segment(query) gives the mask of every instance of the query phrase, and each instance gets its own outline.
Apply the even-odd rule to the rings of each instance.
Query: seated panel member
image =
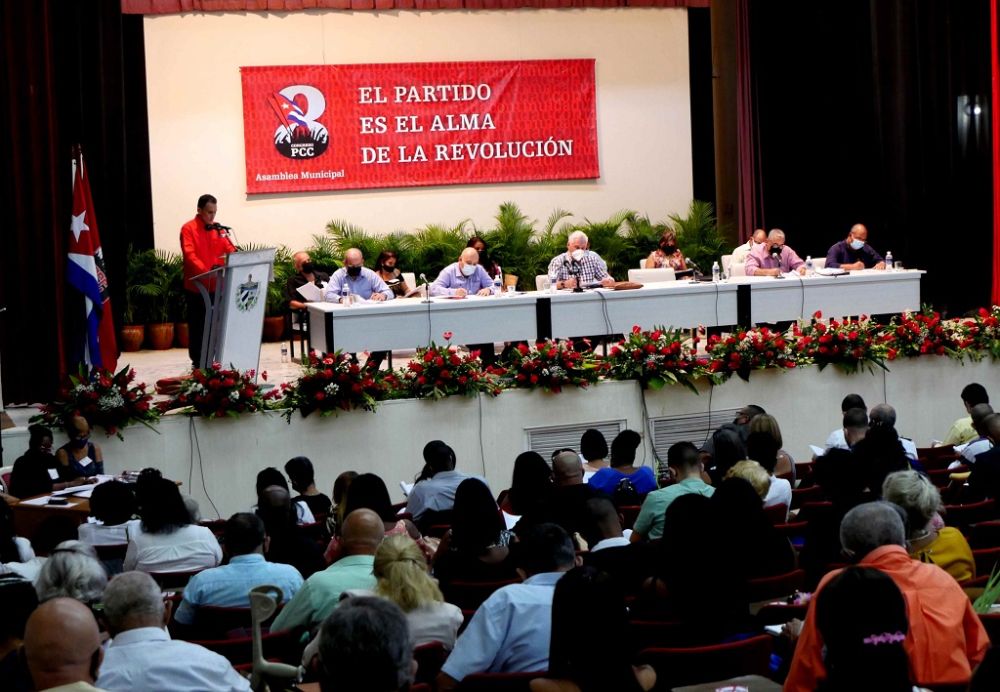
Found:
[[[448,296],[460,298],[470,295],[487,296],[494,295],[495,291],[492,279],[483,267],[479,265],[479,254],[474,248],[466,247],[461,253],[458,261],[445,267],[430,286],[429,291],[431,296]]]
[[[782,230],[775,228],[770,231],[763,245],[755,247],[748,255],[745,264],[745,271],[748,276],[778,276],[783,273],[797,271],[801,274],[805,274],[805,263],[796,252],[785,244],[785,234]]]
[[[610,286],[616,282],[607,272],[606,264],[598,254],[588,250],[589,240],[586,234],[581,231],[574,231],[569,236],[567,242],[567,251],[553,258],[548,267],[548,275],[557,279],[557,289],[571,289],[577,286],[577,276],[584,286],[597,282],[604,286]]]
[[[304,299],[297,289],[308,283],[314,283],[318,288],[329,281],[329,275],[315,268],[308,253],[301,250],[293,255],[294,268],[296,273],[286,280],[285,295],[290,310],[302,310],[306,308]]]
[[[393,299],[393,292],[374,271],[364,266],[364,259],[360,250],[356,248],[350,248],[345,253],[343,267],[334,272],[326,286],[325,299],[329,302],[337,302],[340,298],[342,288],[345,283],[350,287],[351,294],[358,296],[365,300],[380,301]]]
[[[766,239],[766,232],[762,229],[756,229],[750,239],[745,243],[734,248],[732,254],[731,265],[745,264],[746,259],[752,250],[759,245],[763,244]]]
[[[858,270],[868,268],[885,269],[886,265],[883,257],[867,243],[868,232],[864,224],[855,224],[850,230],[846,239],[838,242],[829,249],[826,260],[826,268],[840,268],[846,270]]]
[[[672,231],[666,231],[660,238],[658,246],[647,258],[645,262],[645,268],[649,269],[658,268],[671,268],[677,271],[684,271],[687,267],[684,256],[677,244],[676,234]]]

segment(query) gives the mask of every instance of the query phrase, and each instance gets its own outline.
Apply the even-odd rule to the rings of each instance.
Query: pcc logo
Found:
[[[317,120],[324,113],[326,105],[325,97],[316,87],[305,85],[293,85],[284,88],[268,97],[267,101],[278,120],[279,124],[274,133],[274,144],[279,153],[291,159],[306,159],[318,157],[325,152],[329,144],[327,128]]]

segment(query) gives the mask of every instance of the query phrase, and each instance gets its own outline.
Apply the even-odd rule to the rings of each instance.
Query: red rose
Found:
[[[444,339],[448,341],[450,341],[451,340],[453,336],[453,332],[451,331],[445,331],[443,334]]]
[[[314,397],[317,401],[321,401],[325,399],[326,398],[326,394],[322,391],[317,391],[314,396]]]
[[[421,385],[421,386],[426,384],[426,378],[422,375],[417,377],[417,384]]]

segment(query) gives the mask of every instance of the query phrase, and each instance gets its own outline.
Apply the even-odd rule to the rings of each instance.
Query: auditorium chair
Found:
[[[191,577],[204,570],[202,569],[195,569],[197,570],[165,572],[149,572],[149,576],[152,577],[163,590],[179,589],[182,590],[187,584]]]
[[[978,549],[973,549],[972,553],[975,563],[977,577],[989,577],[1000,560],[1000,546],[988,548]]]
[[[988,613],[979,614],[979,617],[988,635],[993,646],[1000,646],[1000,613],[992,612]]]
[[[681,621],[673,620],[631,619],[629,625],[635,652],[651,648],[660,647],[682,646],[690,641],[690,627]]]
[[[498,589],[510,584],[519,583],[518,580],[484,581],[474,581],[454,580],[441,584],[441,589],[445,598],[446,602],[453,604],[463,610],[470,610],[475,611],[491,595]]]
[[[624,505],[619,508],[619,512],[622,516],[622,530],[632,529],[641,509],[641,505]]]
[[[215,537],[220,540],[224,538],[225,528],[227,520],[223,519],[215,519],[213,520],[204,520],[198,523],[202,526],[210,529]]]
[[[638,662],[651,665],[655,669],[657,677],[655,690],[668,690],[678,687],[713,682],[745,675],[768,676],[773,643],[771,635],[765,634],[734,642],[697,647],[675,648],[650,648],[639,653]]]
[[[976,523],[970,526],[970,535],[969,539],[970,545],[974,548],[987,548],[1000,546],[1000,519],[993,519]]]
[[[962,473],[970,471],[969,467],[964,464],[952,469],[947,467],[927,470],[926,473],[927,478],[940,490],[948,487],[951,482],[951,475],[954,473]]]
[[[808,605],[804,604],[770,603],[761,607],[753,617],[758,626],[762,628],[767,625],[778,625],[787,623],[794,619],[804,620],[806,616]]]
[[[299,665],[301,658],[301,648],[291,629],[277,632],[270,632],[261,636],[263,655],[266,660],[281,662],[293,665]],[[191,642],[208,649],[226,658],[235,667],[239,669],[253,664],[253,640],[251,635],[229,639],[205,640],[191,640]]]
[[[177,631],[179,638],[191,640],[211,640],[246,637],[250,635],[252,623],[251,607],[235,607],[201,606],[197,608],[194,623],[189,626],[180,626],[176,623],[172,623],[171,632]],[[262,630],[265,630],[284,606],[283,602],[277,606],[274,614],[262,624]]]
[[[764,507],[765,516],[770,520],[772,524],[783,524],[787,522],[788,514],[788,507],[781,503]]]
[[[751,603],[763,601],[782,599],[792,595],[804,588],[806,577],[805,570],[797,569],[787,573],[748,580],[748,596]]]
[[[917,453],[918,460],[925,470],[929,470],[942,468],[946,468],[952,462],[962,457],[954,451],[954,445],[945,445],[940,447],[918,448]]]
[[[547,675],[546,671],[526,673],[479,673],[466,676],[459,684],[457,689],[461,692],[530,692],[530,681]]]
[[[808,502],[815,502],[822,501],[824,497],[824,490],[819,486],[811,486],[806,488],[795,488],[791,490],[791,509],[798,509]]]
[[[123,566],[124,560],[127,550],[128,543],[121,543],[119,544],[97,544],[93,545],[98,558],[103,564],[107,572],[109,577],[119,574],[123,571]]]
[[[416,683],[425,683],[429,685],[434,685],[436,677],[449,654],[442,643],[434,641],[413,648],[413,658],[418,664],[415,680]]]
[[[983,501],[964,504],[944,505],[943,510],[943,517],[946,525],[958,528],[964,533],[969,531],[972,524],[997,518],[997,509],[994,499],[981,500]]]

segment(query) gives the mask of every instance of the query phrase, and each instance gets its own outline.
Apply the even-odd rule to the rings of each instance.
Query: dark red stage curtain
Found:
[[[991,0],[991,115],[992,137],[993,207],[993,265],[991,298],[993,305],[1000,305],[1000,49],[998,49],[998,23],[1000,19],[999,0]]]
[[[738,232],[741,243],[751,237],[755,229],[764,226],[763,193],[763,178],[760,167],[759,130],[752,62],[749,0],[737,0],[736,7],[737,29],[737,137],[738,163]]]
[[[416,10],[475,9],[479,10],[537,8],[624,7],[709,7],[711,0],[121,0],[122,12],[128,14],[165,14],[195,12],[291,12],[314,9],[359,10]]]

